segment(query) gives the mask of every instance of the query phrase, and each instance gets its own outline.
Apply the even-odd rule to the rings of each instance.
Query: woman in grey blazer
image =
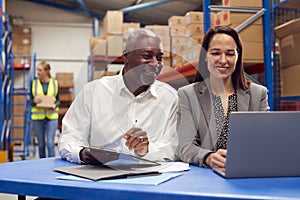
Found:
[[[231,112],[240,111],[268,111],[269,109],[267,98],[267,88],[251,82],[246,79],[242,62],[242,44],[236,31],[230,27],[224,26],[217,26],[209,30],[205,36],[202,45],[199,62],[197,75],[194,83],[179,89],[179,106],[177,128],[179,136],[179,142],[178,153],[181,160],[190,163],[201,166],[216,167],[225,167],[226,162],[228,127],[228,121]]]

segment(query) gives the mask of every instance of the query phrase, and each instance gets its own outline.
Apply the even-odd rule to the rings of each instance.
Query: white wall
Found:
[[[32,27],[32,51],[36,52],[37,61],[46,60],[50,63],[52,69],[50,70],[54,77],[56,72],[74,72],[74,80],[77,92],[87,80],[87,58],[89,54],[89,39],[93,34],[93,20],[88,17],[64,10],[54,8],[29,2],[18,0],[10,0],[6,2],[6,12],[11,16],[23,18],[23,24]]]

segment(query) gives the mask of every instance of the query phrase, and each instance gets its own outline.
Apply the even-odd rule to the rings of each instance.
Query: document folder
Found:
[[[54,171],[60,172],[77,176],[93,180],[100,180],[122,178],[126,178],[136,176],[142,176],[157,175],[161,173],[153,168],[153,167],[161,165],[159,163],[142,158],[137,156],[126,154],[109,149],[100,147],[90,147],[90,152],[102,165],[81,165],[55,168]]]

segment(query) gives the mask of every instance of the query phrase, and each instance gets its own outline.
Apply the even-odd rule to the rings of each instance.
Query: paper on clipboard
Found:
[[[36,107],[43,108],[53,108],[54,102],[54,97],[52,96],[40,95],[42,96],[38,96],[41,100],[41,102],[36,104]]]

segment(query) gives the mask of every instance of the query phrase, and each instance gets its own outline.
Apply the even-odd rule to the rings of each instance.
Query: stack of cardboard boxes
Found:
[[[281,25],[275,28],[275,32],[279,41],[280,60],[281,72],[281,96],[300,96],[300,78],[299,80],[300,72],[300,58],[298,50],[300,49],[300,19],[295,19]]]
[[[244,63],[263,63],[264,61],[263,35],[262,19],[260,18],[239,32],[242,41],[243,47],[243,59]],[[215,19],[215,25],[227,25],[235,28],[237,27],[253,15],[253,13],[225,11],[221,11],[216,14]],[[235,0],[222,0],[223,6],[240,7],[262,7],[262,0],[247,0],[243,1]]]
[[[123,48],[125,47],[127,39],[128,39],[128,37],[132,31],[133,31],[140,28],[141,24],[140,26],[140,23],[135,23],[133,22],[129,23],[125,23],[125,21],[122,25],[123,42]]]
[[[193,63],[197,62],[199,57],[201,46],[202,41],[204,36],[204,19],[203,12],[198,12],[192,11],[187,13],[183,16],[173,16],[168,19],[168,23],[171,31],[171,38],[172,60],[172,67],[176,67],[185,65],[189,63]],[[211,12],[211,24],[214,25],[215,14]]]
[[[194,63],[198,62],[200,53],[201,45],[204,35],[204,19],[203,12],[188,12],[185,14],[186,30],[186,36],[187,38],[186,49],[183,53],[183,62],[182,64],[190,63]],[[211,19],[211,25],[214,25],[214,17],[214,13],[210,13]]]
[[[171,16],[168,20],[168,25],[170,29],[171,43],[171,67],[175,67],[181,64],[182,63],[183,51],[186,49],[187,39],[185,35],[186,28],[185,25],[185,17],[183,16]]]
[[[123,43],[123,34],[122,30],[123,20],[123,12],[119,11],[107,11],[107,12],[104,18],[103,23],[104,37],[107,42],[107,56],[118,56],[122,55]]]
[[[159,36],[162,42],[164,51],[164,55],[163,60],[164,66],[161,73],[163,73],[170,70],[172,65],[171,62],[171,43],[170,30],[168,26],[166,25],[148,25],[144,27],[144,28],[153,32],[158,36]]]
[[[12,127],[13,125],[12,132],[12,138],[14,138],[15,142],[12,143],[15,143],[22,142],[24,135],[24,123],[26,119],[25,116],[26,112],[24,112],[25,110],[26,96],[24,95],[13,95],[12,98],[12,117]]]
[[[31,54],[31,28],[26,26],[14,26],[12,29],[12,39],[13,43],[12,48],[13,53],[17,56],[30,56]],[[16,68],[29,67],[30,65],[30,59],[16,58],[14,60],[14,65]]]
[[[94,63],[93,79],[97,79],[102,77],[104,75],[115,75],[117,72],[111,72],[107,71],[107,66],[112,59],[121,56],[123,52],[124,46],[130,32],[136,29],[140,28],[140,23],[123,23],[123,12],[119,11],[112,11],[108,10],[103,20],[103,36],[95,37],[90,37],[90,50],[92,55],[97,56],[104,57],[95,60]]]
[[[118,57],[122,55],[124,44],[124,40],[126,40],[128,36],[129,32],[140,27],[140,23],[123,23],[123,12],[119,11],[107,11],[103,21],[103,36],[95,37],[91,37],[90,40],[90,49],[93,54],[93,55],[100,56],[105,56]]]
[[[119,56],[122,54],[123,42],[122,26],[123,22],[123,12],[119,11],[107,11],[103,21],[103,36],[99,37],[91,37],[90,40],[90,49],[93,54],[93,55],[110,56]]]
[[[74,86],[73,79],[73,73],[65,72],[59,72],[57,73],[56,74],[56,78],[58,82],[59,86],[60,94],[59,92],[60,96],[59,118],[58,128],[61,128],[62,123],[62,119],[65,114],[67,111],[73,100],[73,84]]]
[[[143,27],[152,31],[160,37],[164,47],[164,66],[162,73],[171,70],[176,67],[182,66],[190,63],[194,64],[198,61],[202,42],[204,35],[204,21],[203,12],[198,12],[192,11],[187,13],[183,16],[171,16],[168,20],[168,25],[148,25]],[[104,30],[104,37],[99,37],[91,38],[91,49],[95,55],[109,56],[118,57],[122,55],[123,48],[129,34],[129,30],[140,28],[140,23],[123,23],[123,13],[120,11],[107,11],[106,15],[103,22]],[[264,63],[263,32],[262,19],[260,18],[244,29],[239,33],[243,43],[244,49],[244,63]],[[240,12],[222,11],[218,13],[211,13],[211,25],[228,25],[235,28],[253,15],[252,13]],[[262,0],[247,0],[243,1],[235,0],[222,0],[223,6],[240,7],[262,7]]]

